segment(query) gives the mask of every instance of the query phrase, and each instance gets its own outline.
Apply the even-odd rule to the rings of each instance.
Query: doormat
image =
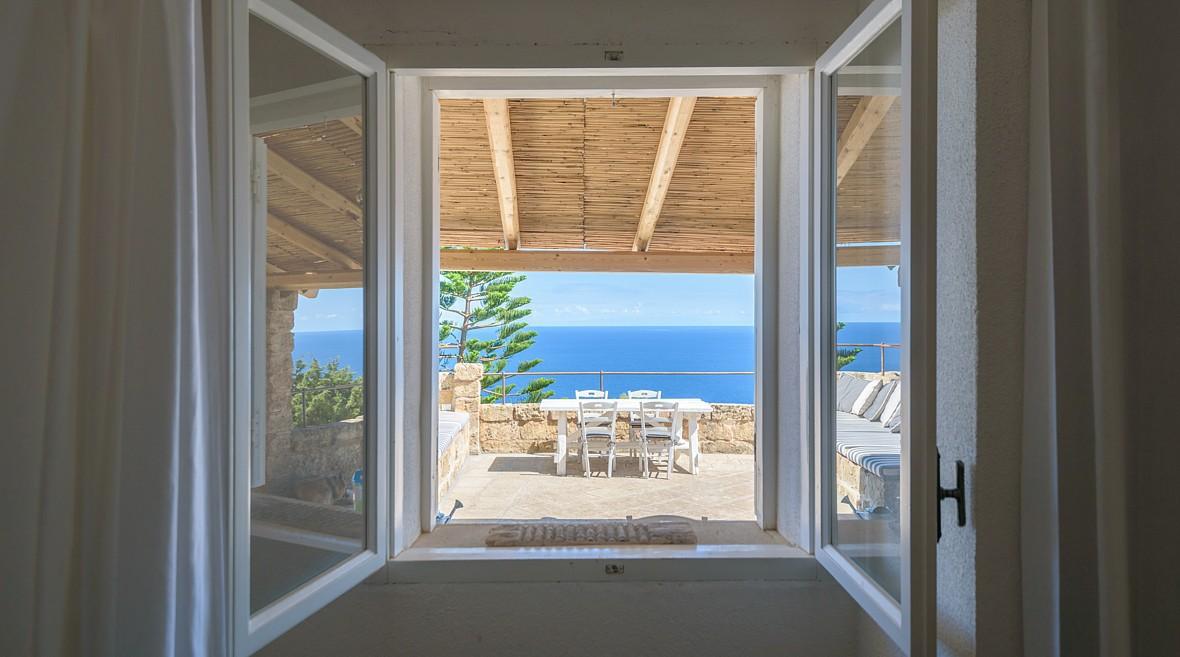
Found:
[[[495,526],[490,530],[485,542],[488,547],[538,547],[561,546],[616,545],[693,545],[697,543],[697,537],[689,522],[680,520],[639,521],[563,521],[505,524]]]

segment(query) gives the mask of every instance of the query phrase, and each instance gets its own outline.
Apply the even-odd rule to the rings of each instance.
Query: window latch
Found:
[[[936,450],[938,467],[936,483],[937,501],[937,537],[940,542],[942,535],[942,501],[948,498],[955,500],[957,509],[957,526],[962,527],[966,526],[965,483],[965,466],[962,460],[955,460],[955,487],[950,489],[941,487],[941,453]]]

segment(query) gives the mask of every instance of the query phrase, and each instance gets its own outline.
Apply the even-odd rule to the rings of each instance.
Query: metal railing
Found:
[[[502,391],[506,386],[507,379],[511,377],[598,376],[598,390],[605,390],[605,381],[607,376],[749,376],[754,375],[755,371],[624,371],[589,370],[585,371],[547,371],[499,372],[500,384]],[[301,418],[300,425],[306,425],[307,394],[329,390],[347,390],[364,385],[361,383],[309,388],[293,388],[292,392],[301,395]],[[885,349],[899,349],[902,344],[886,343],[836,343],[836,348],[877,348],[880,352],[880,374],[887,372],[885,364]],[[509,395],[500,394],[499,404],[507,404]]]
[[[605,381],[607,376],[710,376],[714,375],[727,376],[750,376],[756,373],[752,371],[623,371],[589,370],[587,371],[547,371],[503,372],[499,373],[501,391],[505,390],[508,377],[517,377],[584,376],[598,376],[598,390],[606,390]],[[901,344],[885,343],[836,343],[836,348],[877,348],[880,352],[880,374],[887,372],[885,364],[885,349],[900,348]],[[490,391],[499,396],[499,403],[507,405],[509,394],[497,393],[494,388]]]
[[[292,394],[300,394],[301,402],[301,412],[300,421],[298,426],[306,426],[307,400],[307,394],[331,390],[350,390],[354,388],[364,386],[363,381],[358,383],[306,388],[292,388]]]
[[[880,352],[880,368],[879,373],[883,375],[887,371],[885,365],[885,350],[889,348],[900,349],[902,345],[890,343],[838,343],[834,345],[838,348],[878,348]]]
[[[756,374],[752,371],[624,371],[591,370],[587,371],[561,371],[541,372],[537,371],[517,372],[499,372],[501,391],[506,387],[507,377],[519,377],[580,376],[598,376],[598,390],[605,390],[605,380],[607,376],[661,376],[665,375],[676,376],[698,376],[711,375],[748,376]],[[500,393],[499,403],[506,404],[508,395]]]

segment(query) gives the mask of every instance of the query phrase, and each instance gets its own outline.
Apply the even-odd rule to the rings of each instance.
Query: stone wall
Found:
[[[365,429],[363,416],[353,419],[322,425],[296,428],[291,431],[287,440],[269,445],[267,455],[268,467],[266,491],[271,494],[290,496],[298,482],[307,479],[335,476],[341,476],[346,482],[351,481],[353,473],[362,467]]]
[[[480,406],[479,449],[484,452],[499,453],[522,453],[551,452],[555,449],[557,422],[550,414],[541,411],[538,404],[484,404]],[[733,453],[752,454],[754,450],[754,406],[745,404],[713,404],[714,411],[702,417],[699,423],[699,433],[702,453]],[[627,414],[621,414],[617,425],[617,435],[624,437],[629,430]],[[571,413],[568,425],[571,442],[577,439],[578,432],[574,418]]]
[[[869,509],[879,506],[886,506],[892,509],[898,508],[900,496],[899,477],[883,478],[861,467],[841,454],[836,453],[836,464],[837,499],[847,496],[853,505],[860,509]],[[842,507],[839,512],[848,512],[847,507]]]
[[[473,451],[473,433],[471,419],[453,438],[449,445],[439,454],[437,468],[437,485],[439,498],[445,496],[465,462],[467,455]]]
[[[306,479],[339,476],[350,482],[354,471],[361,468],[363,457],[364,417],[318,426],[294,428],[291,403],[294,312],[298,304],[298,295],[295,291],[267,290],[266,327],[266,462],[265,485],[255,490],[275,495],[292,496],[296,483]]]
[[[291,436],[293,428],[293,420],[291,408],[292,367],[294,312],[298,303],[297,292],[268,289],[266,295],[266,481],[264,492],[286,495],[291,486],[287,453],[291,451]],[[275,475],[283,482],[275,482]]]
[[[473,363],[457,363],[450,374],[448,396],[452,410],[469,413],[468,429],[471,436],[478,436],[480,432],[481,418],[481,383],[484,369],[481,364]],[[469,452],[478,453],[479,447],[479,441],[470,441]]]
[[[754,454],[755,424],[755,410],[752,404],[712,404],[713,412],[701,417],[699,425],[700,446],[702,453],[731,453]]]

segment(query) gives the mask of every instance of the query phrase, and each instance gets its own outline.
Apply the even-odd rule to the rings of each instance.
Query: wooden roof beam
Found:
[[[837,141],[837,155],[836,178],[838,187],[859,157],[897,98],[891,95],[880,95],[876,96],[865,96],[859,102]]]
[[[836,252],[836,262],[838,267],[900,265],[900,245],[870,245],[842,246],[837,245]]]
[[[505,249],[513,250],[520,248],[520,235],[516,183],[509,111],[508,99],[484,99],[483,103],[497,189]]]
[[[709,252],[663,251],[631,252],[626,251],[526,250],[508,251],[488,249],[442,249],[440,253],[440,271],[517,271],[673,273],[717,273],[750,274],[754,273],[754,254],[746,252]],[[896,245],[856,245],[836,248],[837,265],[843,267],[897,265],[900,259],[900,247]]]
[[[339,120],[343,125],[351,130],[359,136],[364,137],[363,120],[361,116],[354,116],[352,117],[346,117]]]
[[[294,273],[270,274],[267,277],[267,288],[299,291],[312,289],[316,290],[323,289],[358,288],[364,286],[364,272],[359,270],[345,270],[341,271]]]
[[[696,97],[671,97],[669,102],[659,144],[632,248],[633,251],[642,252],[648,251],[684,140],[696,101]]]
[[[441,271],[610,272],[718,273],[753,274],[754,253],[700,252],[567,251],[549,250],[524,251],[444,249],[440,251],[440,267]]]
[[[281,274],[288,273],[284,269],[267,261],[266,266],[268,275]],[[302,289],[298,293],[307,298],[316,298],[318,294],[318,289]]]
[[[274,149],[268,149],[268,169],[299,190],[328,207],[338,211],[348,216],[359,224],[363,223],[363,211],[359,204],[316,178],[279,154]]]
[[[360,263],[344,252],[297,227],[288,220],[268,212],[267,217],[267,229],[302,249],[318,257],[348,269],[357,270],[362,268]]]

